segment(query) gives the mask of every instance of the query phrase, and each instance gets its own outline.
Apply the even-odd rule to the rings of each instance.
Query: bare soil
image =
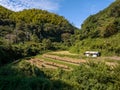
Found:
[[[40,68],[50,68],[55,69],[59,68],[66,69],[72,69],[68,67],[68,66],[56,63],[46,61],[41,59],[35,58],[31,59],[26,61],[29,62],[33,65],[35,65]]]
[[[77,55],[79,54],[75,54],[68,52],[70,51],[55,51],[57,52],[53,52],[51,53],[56,54],[69,55]]]

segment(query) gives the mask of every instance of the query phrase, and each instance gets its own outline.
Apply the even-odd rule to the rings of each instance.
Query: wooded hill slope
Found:
[[[54,50],[60,48],[62,45],[63,49],[64,47],[63,43],[66,38],[66,35],[68,38],[66,39],[70,38],[71,35],[74,34],[74,30],[77,29],[71,24],[62,16],[42,10],[34,9],[25,10],[18,12],[14,12],[5,8],[1,6],[0,7],[0,65],[2,65],[11,61],[28,56],[32,56],[42,52],[43,51],[50,49],[50,50]]]
[[[110,6],[105,9],[94,15],[89,16],[84,22],[83,24],[80,33],[78,30],[75,34],[75,40],[76,40],[75,44],[70,50],[70,51],[79,53],[83,53],[87,50],[90,50],[99,51],[103,54],[101,55],[120,55],[120,0],[116,0],[115,2],[110,5]]]
[[[15,12],[8,10],[5,8],[1,6],[0,7],[0,36],[1,38],[10,39],[9,41],[13,42],[11,43],[15,43],[27,41],[33,40],[31,41],[40,41],[44,39],[45,38],[49,38],[50,40],[56,42],[54,41],[60,42],[61,40],[61,35],[65,33],[73,34],[74,32],[75,27],[74,27],[63,17],[56,14],[55,14],[42,10],[35,9],[25,10],[19,12]]]
[[[115,2],[110,5],[110,6],[105,9],[94,15],[89,16],[84,22],[82,26],[83,34],[84,32],[85,37],[93,37],[91,38],[98,37],[108,37],[117,33],[120,32],[120,0],[116,0]]]

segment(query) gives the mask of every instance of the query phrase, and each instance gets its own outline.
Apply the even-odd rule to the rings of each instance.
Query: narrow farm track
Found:
[[[66,62],[71,63],[78,65],[81,63],[83,63],[87,61],[85,60],[81,59],[83,60],[79,59],[75,59],[67,57],[61,57],[56,55],[44,54],[43,57],[48,58],[55,59],[53,60],[58,60]]]

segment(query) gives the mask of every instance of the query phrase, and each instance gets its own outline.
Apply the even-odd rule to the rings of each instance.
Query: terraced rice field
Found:
[[[76,67],[83,63],[87,63],[85,62],[89,61],[89,58],[85,58],[87,59],[83,58],[83,59],[78,56],[80,55],[76,54],[72,54],[67,51],[61,51],[57,52],[52,52],[46,53],[42,55],[37,55],[36,57],[32,58],[29,60],[26,61],[29,62],[34,65],[35,65],[40,68],[48,68],[55,69],[60,68],[66,70],[71,70]],[[116,65],[116,62],[110,62],[106,61],[106,64],[114,66],[112,65]],[[100,58],[92,58],[93,60],[100,61]]]
[[[48,68],[55,69],[60,68],[66,70],[71,70],[76,67],[80,65],[81,63],[85,63],[86,61],[87,60],[78,59],[67,57],[63,57],[58,55],[57,54],[59,54],[59,52],[57,52],[56,56],[55,53],[56,52],[50,52],[52,53],[48,53],[41,55],[39,55],[35,57],[30,59],[31,60],[27,60],[27,62],[29,62],[33,65],[35,65],[40,68]],[[61,55],[65,55],[65,53],[62,54],[63,50],[61,53],[60,51],[60,54]],[[71,53],[67,53],[66,51],[67,55],[73,55]]]

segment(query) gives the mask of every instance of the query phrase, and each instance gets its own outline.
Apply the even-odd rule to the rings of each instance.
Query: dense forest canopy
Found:
[[[110,6],[105,9],[94,15],[89,16],[84,22],[82,26],[83,32],[86,36],[87,37],[108,37],[117,33],[118,32],[120,32],[120,12],[119,14],[120,10],[120,1],[118,0],[116,1],[110,5]]]
[[[35,38],[38,38],[39,40],[39,41],[44,39],[42,38],[48,38],[53,41],[56,42],[54,41],[60,42],[61,40],[61,35],[64,33],[68,33],[73,34],[74,32],[75,27],[72,26],[64,17],[56,15],[57,14],[47,12],[47,11],[35,9],[25,10],[18,12],[13,12],[1,6],[0,9],[0,20],[1,36],[5,38],[6,36],[6,38],[10,37],[11,38],[11,42],[16,43],[23,41],[29,41]]]

